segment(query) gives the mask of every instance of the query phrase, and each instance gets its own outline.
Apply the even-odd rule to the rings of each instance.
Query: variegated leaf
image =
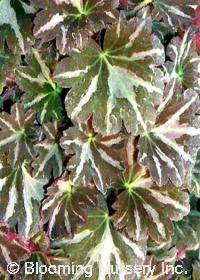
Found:
[[[174,82],[167,93],[168,97],[164,101],[158,109],[158,113],[155,127],[139,139],[139,155],[138,159],[141,164],[148,167],[153,178],[157,183],[159,185],[163,185],[167,183],[170,178],[173,184],[180,186],[183,184],[185,178],[186,172],[191,169],[195,162],[195,156],[200,140],[200,125],[199,118],[196,114],[199,109],[199,98],[197,93],[192,90],[187,90],[182,94],[177,91],[173,92],[174,88]],[[170,98],[170,103],[166,100]]]
[[[48,233],[55,237],[61,236],[62,237],[68,235],[72,237],[76,231],[78,225],[86,221],[87,218],[86,209],[89,205],[95,207],[97,198],[97,190],[86,187],[81,187],[73,186],[73,184],[68,177],[69,176],[64,175],[63,177],[55,181],[52,186],[49,187],[47,193],[47,198],[43,202],[42,208],[42,212],[43,222],[46,223],[48,222]]]
[[[35,142],[36,131],[33,123],[35,118],[35,114],[30,110],[25,113],[24,110],[23,105],[18,103],[14,104],[11,109],[11,114],[4,112],[0,113],[0,154],[7,152],[11,161],[13,165],[21,163],[26,159],[32,159],[34,156],[34,152],[33,145]]]
[[[123,148],[124,138],[119,134],[102,137],[102,136],[94,131],[90,122],[88,122],[87,125],[83,125],[78,127],[74,127],[70,128],[64,132],[64,136],[61,138],[61,147],[64,148],[67,155],[75,154],[70,160],[68,167],[72,172],[72,180],[74,184],[87,184],[92,178],[97,186],[98,190],[105,192],[106,188],[110,186],[117,178],[118,173],[120,173],[123,169],[122,160],[123,152]]]
[[[146,170],[137,166],[128,170],[128,173],[119,185],[120,194],[118,196],[116,201],[113,205],[113,207],[116,211],[113,217],[116,227],[125,231],[129,236],[135,240],[145,239],[149,236],[158,243],[169,241],[173,233],[173,220],[179,220],[188,214],[190,208],[189,205],[189,198],[188,194],[171,185],[166,185],[161,188],[155,185],[151,178],[146,175]]]
[[[130,0],[130,2],[134,4],[134,10],[137,11],[146,6],[150,4],[153,5],[154,8],[153,12],[154,16],[158,18],[162,18],[164,21],[169,27],[176,28],[180,26],[185,29],[191,24],[195,16],[195,6],[199,4],[199,0],[186,0],[188,1],[182,0]]]
[[[29,258],[31,253],[30,252],[27,241],[23,236],[9,232],[8,230],[4,232],[0,231],[0,272],[7,272],[7,265],[13,262],[17,263],[19,266],[21,261],[24,261]],[[8,279],[6,278],[1,278],[4,279]]]
[[[191,24],[193,19],[195,15],[195,6],[199,4],[199,0],[189,0],[185,1],[175,0],[153,0],[154,10],[155,8],[154,13],[155,15],[159,14],[167,24],[171,27],[175,27],[180,26],[184,29],[185,29]]]
[[[92,271],[91,280],[99,279],[104,280],[108,279],[113,280],[121,280],[130,279],[130,276],[125,268],[126,265],[132,266],[134,265],[141,264],[145,261],[146,246],[145,242],[140,242],[136,243],[127,238],[126,236],[114,229],[105,204],[104,204],[102,200],[100,206],[96,209],[90,209],[88,214],[89,220],[79,231],[74,237],[73,239],[61,239],[53,243],[53,247],[62,247],[67,255],[68,253],[71,261],[75,264],[83,265],[85,267],[91,267]],[[85,279],[84,274],[84,270],[79,270],[78,272],[65,279],[76,280],[81,279],[81,280]],[[118,268],[118,274],[114,275],[111,271],[116,271]]]
[[[152,25],[153,31],[158,37],[164,45],[166,42],[168,37],[171,36],[175,35],[175,30],[171,29],[162,21],[153,20],[153,21]]]
[[[195,210],[191,210],[188,216],[184,219],[178,222],[174,223],[175,231],[174,238],[173,238],[177,248],[184,248],[188,250],[196,250],[199,248],[200,240],[200,214],[199,212]]]
[[[39,53],[36,49],[33,49],[31,53],[27,56],[28,66],[22,66],[18,68],[17,75],[17,82],[20,87],[25,93],[22,100],[25,108],[31,108],[37,112],[41,123],[45,122],[51,119],[63,119],[63,109],[61,99],[61,93],[62,89],[57,86],[51,79],[51,72]]]
[[[154,104],[159,104],[163,91],[163,81],[162,72],[155,65],[163,64],[164,54],[164,50],[158,38],[151,34],[151,29],[148,22],[139,19],[135,19],[129,22],[120,22],[107,29],[104,40],[103,50],[94,42],[90,40],[81,52],[73,53],[71,57],[63,59],[59,64],[54,76],[55,81],[61,86],[71,89],[66,98],[66,109],[71,118],[79,122],[84,122],[93,114],[95,130],[105,135],[117,133],[121,129],[122,121],[129,132],[137,135],[142,131],[146,131],[148,126],[153,126],[155,113],[154,110]]]
[[[172,243],[172,239],[169,240],[171,241],[165,242],[160,244],[155,241],[154,241],[149,238],[148,241],[147,246],[149,254],[155,256],[157,260],[158,260],[161,262],[174,263],[176,260],[178,252],[178,250],[174,244]]]
[[[200,149],[197,154],[196,161],[195,165],[192,171],[192,175],[191,178],[192,182],[191,183],[192,187],[191,191],[196,197],[200,198]]]
[[[13,71],[17,64],[19,64],[20,60],[20,56],[18,55],[12,54],[12,53],[8,48],[7,46],[6,46],[1,49],[0,47],[0,95],[2,92],[5,85],[6,87],[6,83],[7,77],[10,72],[15,72]]]
[[[163,268],[163,267],[172,266],[172,268],[174,264],[173,262],[169,262],[165,260],[162,262],[159,260],[153,255],[148,255],[146,258],[145,264],[148,268],[148,266],[152,269],[146,269],[145,273],[146,274],[138,278],[141,280],[168,280],[172,279],[173,273],[173,271],[171,270],[166,273],[166,272]]]
[[[19,52],[24,54],[27,49],[28,49],[33,42],[32,29],[32,17],[35,11],[28,1],[24,0],[17,1],[13,0],[0,0],[0,30],[1,36],[4,40],[0,40],[0,44],[4,44],[5,39],[10,49],[14,52]]]
[[[10,226],[14,226],[18,223],[18,229],[21,234],[28,236],[33,232],[38,229],[39,225],[40,218],[39,211],[42,200],[44,196],[43,186],[48,182],[45,180],[33,178],[30,173],[30,169],[29,165],[24,162],[21,166],[19,165],[14,168],[12,168],[9,164],[0,166],[0,218],[9,223]]]
[[[39,231],[31,237],[30,244],[29,246],[31,251],[31,255],[29,259],[27,259],[24,265],[22,262],[22,268],[20,272],[20,274],[16,274],[17,278],[13,280],[37,280],[35,279],[42,280],[65,280],[66,275],[62,274],[62,268],[60,275],[58,271],[58,273],[51,273],[54,271],[53,267],[58,268],[60,264],[62,266],[69,265],[69,261],[67,257],[58,256],[58,254],[57,250],[52,250],[51,247],[51,243],[49,238],[45,231]],[[30,262],[34,265],[34,267],[38,265],[41,266],[51,267],[50,272],[44,273],[39,273],[37,274],[35,270],[34,273],[30,274],[26,274],[25,269],[25,264],[26,264]]]
[[[43,125],[44,131],[46,138],[41,141],[35,145],[35,148],[38,154],[38,158],[37,156],[33,163],[34,171],[34,176],[37,177],[44,177],[49,178],[52,172],[54,178],[61,176],[62,173],[64,168],[63,166],[63,162],[65,158],[62,150],[59,144],[60,135],[59,130],[59,125],[57,121],[53,122],[55,123],[50,123]]]
[[[192,275],[192,279],[195,280],[199,280],[200,276],[200,261],[198,260],[199,261],[195,261],[192,266],[193,270]]]
[[[67,1],[56,1],[48,0],[43,3],[37,0],[32,0],[32,3],[42,9],[37,15],[34,21],[35,25],[34,30],[34,34],[36,38],[41,38],[45,42],[50,41],[56,37],[56,45],[60,53],[64,54],[68,51],[74,48],[82,48],[84,44],[93,33],[93,31],[97,32],[104,28],[109,24],[117,20],[118,16],[118,13],[116,9],[118,5],[118,0],[103,1],[95,0]]]
[[[186,89],[188,88],[195,89],[199,92],[200,86],[200,79],[199,75],[200,67],[200,58],[197,53],[195,46],[193,43],[193,39],[188,30],[184,35],[183,40],[179,37],[174,37],[170,43],[167,48],[166,53],[170,60],[166,64],[167,75],[168,83],[172,79],[174,79]]]

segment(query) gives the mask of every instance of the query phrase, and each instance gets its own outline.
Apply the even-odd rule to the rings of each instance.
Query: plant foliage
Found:
[[[200,279],[200,200],[200,41],[199,37],[200,15],[200,0],[157,0],[0,0],[0,280],[85,280],[84,269],[62,275],[55,272],[26,274],[26,261],[41,266],[75,265],[92,268],[91,280],[169,280]],[[148,271],[140,273],[130,270],[134,265],[155,266],[153,274]],[[162,268],[163,263],[175,267],[180,264],[184,269],[181,275],[176,271],[165,272]],[[19,273],[11,275],[7,272],[9,262],[16,262],[19,266]]]

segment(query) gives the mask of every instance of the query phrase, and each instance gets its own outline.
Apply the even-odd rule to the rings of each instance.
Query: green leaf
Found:
[[[79,231],[74,237],[73,239],[62,239],[54,242],[52,246],[63,248],[64,252],[70,256],[70,260],[76,265],[78,264],[87,267],[92,267],[92,274],[90,278],[91,280],[102,279],[100,280],[113,279],[120,279],[125,280],[128,274],[125,270],[126,265],[132,266],[138,264],[142,264],[145,259],[146,244],[143,242],[136,243],[127,238],[127,237],[114,229],[106,207],[102,200],[99,207],[95,209],[90,209],[88,213],[88,221]],[[83,269],[68,278],[72,280],[85,279]],[[115,270],[117,265],[119,269],[119,275],[111,275],[110,272],[112,268]]]
[[[189,205],[189,197],[186,193],[171,185],[164,186],[161,188],[155,185],[151,178],[146,175],[146,170],[136,166],[129,169],[128,174],[124,175],[124,180],[119,184],[119,188],[122,192],[118,195],[113,207],[116,211],[113,217],[115,225],[118,229],[123,229],[129,236],[135,240],[141,240],[149,236],[158,243],[169,241],[173,232],[173,227],[172,220],[180,220],[188,214],[190,208]]]
[[[31,108],[37,112],[41,123],[46,122],[51,119],[63,119],[63,109],[61,99],[61,93],[62,89],[57,86],[51,79],[51,74],[50,70],[41,56],[37,50],[33,49],[31,53],[27,56],[28,66],[22,66],[18,68],[17,75],[17,82],[19,86],[25,93],[22,99],[25,108]]]
[[[0,166],[0,206],[1,204],[0,213],[0,218],[9,223],[11,227],[18,224],[18,229],[21,234],[28,236],[36,230],[38,229],[40,220],[39,210],[40,208],[41,202],[44,196],[44,192],[43,187],[47,182],[42,179],[38,179],[34,177],[30,174],[30,166],[25,162],[13,168],[9,164]]]
[[[139,155],[138,157],[139,163],[148,167],[150,171],[151,175],[158,185],[163,185],[167,183],[169,179],[177,186],[181,186],[184,182],[186,171],[189,171],[193,167],[196,154],[200,139],[199,118],[196,114],[199,109],[199,98],[197,93],[192,90],[187,90],[182,94],[175,86],[174,81],[166,93],[166,98],[158,109],[155,127],[139,139]]]
[[[71,238],[77,230],[77,225],[87,221],[87,216],[86,209],[88,206],[95,207],[97,198],[97,191],[88,187],[80,187],[74,186],[66,174],[59,179],[54,182],[52,186],[48,188],[47,194],[47,198],[43,202],[42,209],[42,213],[44,225],[47,221],[49,225],[48,229],[48,233],[54,237],[65,236],[68,234]]]
[[[0,41],[1,45],[4,45],[4,40],[6,41],[9,47],[13,52],[17,52],[25,54],[26,51],[34,41],[32,34],[32,15],[35,11],[28,1],[24,0],[17,1],[13,0],[0,0],[0,31],[2,39]]]
[[[70,117],[78,122],[84,122],[93,114],[94,119],[93,124],[96,131],[106,135],[115,134],[120,130],[123,122],[127,130],[136,135],[142,131],[146,131],[148,126],[153,126],[155,114],[154,104],[159,104],[163,90],[163,81],[162,72],[154,66],[163,64],[164,54],[163,47],[157,37],[151,34],[150,22],[137,19],[127,22],[120,22],[107,29],[104,40],[103,50],[91,39],[81,52],[74,52],[71,57],[63,59],[59,64],[54,76],[54,80],[62,87],[71,88],[66,98],[66,108]]]
[[[35,114],[30,110],[25,113],[24,111],[23,104],[15,103],[11,109],[11,114],[4,112],[0,113],[0,153],[2,154],[5,152],[7,152],[11,161],[13,165],[23,163],[24,160],[32,159],[34,156],[34,151],[33,146],[35,142],[36,131],[33,123],[35,118]]]
[[[46,138],[35,145],[35,149],[38,153],[38,157],[33,161],[34,173],[35,177],[43,177],[50,178],[52,172],[54,178],[61,176],[62,173],[64,168],[63,166],[63,162],[65,158],[62,150],[59,144],[60,135],[59,130],[59,124],[56,120],[55,122],[43,125],[43,127]]]
[[[109,24],[116,21],[118,17],[118,13],[116,9],[118,5],[118,0],[112,0],[108,1],[104,0],[101,1],[97,0],[69,1],[65,1],[65,3],[62,1],[55,1],[49,0],[44,3],[38,2],[38,0],[32,0],[32,3],[37,7],[43,9],[39,12],[38,12],[34,21],[35,26],[34,29],[34,34],[36,38],[41,38],[45,42],[51,41],[52,39],[56,38],[56,44],[57,48],[61,54],[66,54],[66,52],[72,49],[78,49],[82,48],[94,31],[97,32],[104,28]]]
[[[67,155],[75,155],[69,160],[68,167],[72,172],[71,178],[74,184],[80,184],[84,183],[86,185],[93,179],[97,187],[101,192],[105,192],[108,187],[117,179],[117,174],[123,171],[122,158],[123,160],[123,147],[124,139],[121,134],[112,135],[104,137],[94,131],[90,122],[88,122],[87,125],[83,125],[78,127],[72,127],[65,131],[64,135],[61,139],[61,147],[64,148]]]

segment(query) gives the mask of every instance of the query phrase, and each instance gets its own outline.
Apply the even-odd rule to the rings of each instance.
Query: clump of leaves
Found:
[[[79,265],[92,267],[91,280],[200,279],[200,259],[199,255],[200,241],[199,205],[200,191],[200,102],[199,98],[200,82],[200,63],[198,38],[199,34],[199,0],[180,1],[176,0],[110,0],[30,0],[0,0],[0,279],[52,279],[81,280],[85,279],[82,269],[72,274],[60,275],[56,273],[25,275],[25,261],[41,265]],[[141,274],[123,269],[128,265],[155,265],[156,269],[152,275],[147,272]],[[175,266],[180,263],[187,273],[180,275],[171,272],[167,275],[162,269],[162,262]],[[19,273],[11,276],[6,270],[11,260],[19,265]],[[118,273],[112,274],[111,265],[117,267]]]

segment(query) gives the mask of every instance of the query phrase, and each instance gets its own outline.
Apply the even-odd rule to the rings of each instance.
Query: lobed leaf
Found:
[[[184,90],[190,88],[199,91],[200,87],[199,68],[200,70],[200,59],[196,51],[195,47],[193,43],[193,39],[188,30],[184,35],[183,40],[179,37],[174,37],[171,41],[166,50],[166,53],[170,60],[165,64],[168,75],[168,83],[172,79],[176,79],[177,83],[183,86]]]
[[[9,73],[13,71],[13,70],[19,62],[19,56],[14,54],[13,54],[6,46],[1,49],[0,47],[0,95],[2,92],[5,85],[6,87],[6,80]]]
[[[52,39],[56,38],[56,44],[57,48],[61,54],[66,54],[69,50],[74,49],[78,49],[82,48],[94,31],[97,32],[104,28],[109,24],[117,20],[118,16],[118,13],[116,9],[119,4],[117,0],[112,0],[108,1],[102,0],[103,1],[93,0],[71,1],[64,2],[62,1],[56,1],[48,0],[41,4],[38,0],[32,0],[32,3],[43,9],[38,12],[34,21],[35,25],[34,30],[34,34],[36,38],[41,38],[45,42],[51,41]]]
[[[31,254],[30,257],[25,261],[27,262],[31,262],[34,266],[38,265],[40,266],[45,265],[46,267],[50,267],[51,265],[52,269],[51,272],[53,271],[53,267],[58,268],[60,264],[61,265],[64,266],[69,264],[69,261],[67,257],[61,257],[56,254],[58,254],[56,250],[52,250],[50,246],[51,246],[51,243],[49,238],[46,233],[47,232],[41,231],[39,231],[31,237],[30,244],[29,246],[31,250]],[[59,275],[59,273],[49,273],[49,271],[46,273],[40,273],[38,276],[39,276],[38,280],[63,280],[65,279],[63,275]],[[25,274],[24,266],[23,264],[20,274],[21,277],[20,280],[35,280],[37,276],[36,277],[36,273],[29,275]],[[20,277],[18,273],[17,277]],[[18,280],[19,278],[15,279]]]
[[[199,98],[197,93],[192,90],[187,90],[182,94],[177,91],[173,83],[169,90],[165,99],[158,109],[158,113],[155,127],[139,139],[139,155],[138,157],[139,163],[148,167],[150,171],[151,175],[158,185],[165,185],[168,181],[170,179],[172,183],[180,187],[184,182],[186,172],[193,168],[195,155],[196,154],[200,139],[199,118],[196,114],[199,106]]]
[[[34,156],[34,150],[33,146],[35,142],[36,133],[35,128],[33,123],[35,118],[35,114],[30,110],[24,113],[24,108],[22,104],[16,103],[11,107],[11,114],[4,112],[0,113],[0,154],[7,152],[11,161],[13,165],[23,163],[24,160],[32,159]]]
[[[162,262],[159,260],[153,255],[148,255],[146,258],[145,264],[143,265],[151,266],[149,267],[154,268],[154,272],[153,273],[149,272],[149,271],[145,273],[145,275],[138,279],[144,280],[148,280],[146,279],[153,280],[168,280],[172,279],[173,274],[172,270],[167,273],[164,271],[163,266],[167,267],[168,266],[173,266],[173,262],[169,262],[165,260]]]
[[[198,211],[192,210],[191,210],[188,216],[184,219],[175,223],[174,224],[175,230],[175,234],[173,238],[177,248],[184,248],[187,250],[196,250],[199,248],[200,238],[200,215]]]
[[[200,161],[199,159],[200,155],[200,151],[198,151],[195,164],[193,169],[192,170],[191,183],[192,187],[191,191],[196,197],[200,197],[200,165],[199,167]]]
[[[64,158],[65,160],[64,154],[60,146],[59,142],[60,138],[59,128],[59,124],[56,120],[55,122],[51,123],[44,124],[43,127],[46,138],[35,145],[35,150],[37,151],[38,155],[34,161],[33,163],[34,171],[34,176],[37,177],[42,177],[49,178],[52,172],[54,178],[61,176],[62,173],[64,168],[63,166]]]
[[[112,223],[105,205],[102,201],[99,207],[95,209],[90,209],[88,213],[89,220],[79,231],[72,240],[70,239],[62,239],[54,242],[53,246],[59,247],[63,248],[64,252],[70,255],[70,259],[75,264],[83,265],[85,267],[92,267],[92,273],[91,280],[99,279],[103,280],[110,279],[118,279],[125,280],[128,274],[125,268],[126,264],[132,266],[138,264],[143,264],[145,257],[145,242],[136,243],[127,238],[127,237],[114,229]],[[84,270],[80,270],[69,278],[72,280],[84,279]],[[111,265],[116,269],[116,265],[119,269],[119,273],[117,276],[110,273],[112,268]]]
[[[65,58],[60,62],[54,75],[54,79],[60,86],[71,89],[66,98],[66,109],[70,117],[77,122],[84,122],[93,114],[93,122],[95,130],[105,135],[115,134],[121,129],[122,121],[129,132],[136,135],[146,130],[148,126],[153,126],[155,113],[154,104],[159,104],[163,91],[163,79],[161,70],[154,66],[163,63],[164,55],[163,47],[158,38],[151,34],[150,22],[143,20],[135,19],[129,22],[120,22],[107,29],[104,40],[103,50],[93,41],[89,41],[81,52],[73,53],[71,57]]]
[[[0,218],[6,222],[12,227],[18,224],[19,233],[27,237],[38,229],[40,220],[39,210],[40,208],[41,202],[44,196],[44,192],[43,187],[47,182],[43,179],[38,179],[34,177],[30,174],[30,168],[28,164],[24,162],[23,164],[12,168],[9,164],[0,166],[0,206],[1,204],[0,213]]]
[[[179,27],[179,26],[185,29],[189,26],[190,26],[195,16],[195,6],[199,4],[199,0],[189,0],[185,1],[175,0],[130,0],[130,2],[134,4],[135,8],[135,12],[146,6],[149,4],[153,5],[154,9],[153,14],[155,16],[158,18],[162,18],[166,24],[170,27],[175,28]]]
[[[171,27],[175,27],[180,26],[184,29],[185,29],[190,25],[191,25],[193,19],[195,15],[195,10],[194,6],[199,4],[199,0],[187,0],[186,2],[178,0],[153,0],[154,10],[155,8],[154,12],[155,14],[159,14],[167,24]]]
[[[61,139],[61,147],[64,148],[67,155],[73,155],[69,162],[68,167],[72,172],[72,180],[74,184],[85,184],[89,183],[91,179],[93,179],[99,191],[105,192],[107,188],[111,185],[113,181],[117,179],[117,174],[123,170],[122,159],[123,161],[123,147],[124,139],[121,134],[112,135],[108,136],[102,136],[94,131],[90,122],[88,122],[87,125],[83,125],[78,127],[72,127],[65,131],[64,135]]]
[[[135,240],[140,240],[145,239],[149,236],[158,243],[166,242],[169,241],[173,232],[173,227],[172,220],[180,220],[188,214],[190,208],[189,205],[189,198],[187,194],[176,187],[172,185],[166,185],[161,188],[155,185],[151,178],[146,175],[146,170],[136,167],[131,170],[130,168],[128,175],[125,175],[123,180],[118,187],[121,191],[112,207],[117,211],[114,214],[113,218],[115,225],[118,229],[123,229],[129,236]]]
[[[169,240],[171,241],[165,242],[160,244],[155,241],[152,241],[149,237],[148,241],[147,246],[148,244],[148,250],[149,254],[153,256],[160,262],[175,263],[177,259],[178,250],[174,244],[172,243],[172,239]]]
[[[20,265],[20,262],[25,260],[30,257],[30,252],[27,240],[22,236],[8,231],[4,232],[0,231],[0,268],[1,272],[7,272],[7,265],[12,262],[14,262]],[[8,279],[6,278],[1,278],[4,279]],[[7,275],[3,276],[6,277],[6,276]]]
[[[0,31],[2,38],[0,41],[0,49],[4,44],[5,40],[10,48],[15,54],[16,52],[25,54],[27,50],[34,41],[32,34],[32,17],[35,11],[34,9],[27,0],[22,0],[18,1],[12,0],[0,0]]]
[[[61,99],[61,93],[62,89],[57,86],[51,79],[51,72],[39,53],[36,49],[33,49],[31,53],[27,56],[28,66],[22,66],[17,69],[17,82],[19,86],[25,93],[23,96],[22,100],[25,107],[27,109],[31,108],[37,112],[39,117],[40,123],[44,123],[53,118],[54,119],[63,120],[63,109]]]
[[[73,184],[70,180],[65,174],[64,176],[56,181],[53,185],[48,188],[47,194],[47,198],[43,202],[42,206],[42,210],[43,222],[46,223],[48,222],[48,233],[55,237],[68,235],[72,238],[77,229],[78,225],[86,222],[87,218],[86,210],[88,206],[95,207],[97,200],[97,191],[88,187],[81,187],[73,186]]]

